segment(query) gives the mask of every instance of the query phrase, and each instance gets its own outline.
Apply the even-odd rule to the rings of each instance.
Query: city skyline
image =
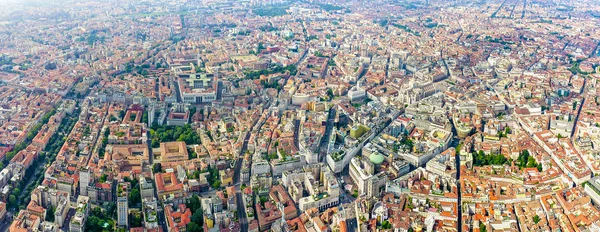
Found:
[[[0,231],[113,231],[188,232],[397,231],[600,231],[600,71],[600,5],[599,1],[487,0],[446,1],[442,0],[184,0],[26,1],[0,0],[0,43]]]

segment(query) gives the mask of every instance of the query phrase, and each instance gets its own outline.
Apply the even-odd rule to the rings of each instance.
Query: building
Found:
[[[441,176],[453,178],[456,178],[457,172],[455,164],[455,159],[456,153],[455,148],[452,147],[447,149],[447,150],[436,156],[426,164],[426,170]]]
[[[160,143],[160,157],[155,157],[154,161],[155,163],[159,162],[160,163],[177,162],[184,161],[188,160],[188,153],[185,142],[168,142],[164,143]]]
[[[144,222],[143,225],[144,226],[146,230],[144,231],[160,231],[159,229],[158,216],[157,212],[158,208],[158,203],[155,198],[143,198],[142,201],[142,206]]]
[[[404,175],[410,172],[410,165],[409,163],[402,160],[394,160],[391,164],[390,168],[388,170],[389,173],[397,177],[403,176]]]
[[[107,148],[107,153],[110,154],[110,159],[118,166],[121,171],[132,171],[137,173],[141,173],[143,164],[149,163],[149,152],[147,144],[130,144],[128,145],[109,145]]]
[[[165,123],[165,120],[167,116],[167,105],[163,102],[154,102],[150,104],[148,114],[148,125],[146,126],[151,126],[155,123],[161,126]]]
[[[291,99],[291,104],[296,105],[301,105],[310,101],[314,99],[310,96],[311,95],[296,93],[298,94],[294,94]]]
[[[38,216],[29,212],[29,211],[25,210],[21,210],[17,216],[16,215],[11,225],[8,229],[9,232],[33,231],[39,231],[39,229],[40,225],[43,220]]]
[[[156,186],[159,200],[164,201],[180,200],[182,201],[184,186],[177,178],[174,172],[168,173],[156,173],[155,176]]]
[[[191,117],[189,108],[188,108],[187,104],[183,103],[175,103],[169,113],[167,117],[167,125],[172,126],[182,126],[188,123],[190,118]]]
[[[321,163],[317,164],[306,165],[302,170],[287,171],[282,174],[282,181],[292,199],[297,199],[300,211],[304,211],[311,208],[318,208],[319,210],[323,210],[333,206],[337,206],[339,203],[340,190],[338,181],[327,165]],[[309,193],[306,196],[303,192]]]
[[[87,189],[90,200],[92,203],[96,203],[113,202],[114,200],[113,196],[114,194],[113,187],[113,183],[108,181],[107,182],[101,183],[97,183],[93,186]]]
[[[71,219],[69,230],[75,232],[83,232],[85,227],[85,223],[89,214],[90,207],[89,202],[89,197],[83,196],[79,196],[77,200],[75,212],[75,214]]]
[[[201,200],[202,211],[204,214],[204,218],[205,228],[209,228],[210,229],[215,227],[215,221],[216,223],[215,215],[221,213],[223,210],[223,202],[220,198],[216,196],[211,196],[213,197],[203,198]]]
[[[128,221],[129,223],[128,216],[129,212],[128,211],[128,198],[127,185],[123,183],[118,184],[117,197],[117,224],[120,226],[124,227],[128,227]]]
[[[387,177],[384,172],[380,172],[376,175],[376,166],[382,164],[384,160],[384,156],[377,152],[370,153],[369,160],[358,157],[353,157],[350,163],[350,175],[354,182],[357,186],[360,195],[365,195],[368,197],[379,197],[381,193],[385,186],[386,180],[387,182]]]
[[[168,226],[168,232],[180,232],[186,231],[187,224],[191,222],[191,218],[192,214],[190,209],[186,208],[185,204],[180,204],[174,211],[172,205],[165,205],[165,216]]]
[[[426,140],[416,142],[411,152],[403,153],[399,155],[408,162],[416,166],[424,166],[430,160],[437,155],[446,150],[449,146],[450,142],[452,138],[452,134],[450,131],[439,129],[435,129],[428,132],[428,137],[426,137]]]
[[[44,207],[40,206],[37,202],[31,201],[30,201],[26,208],[26,210],[35,215],[41,218],[46,218],[46,215],[47,211]]]
[[[141,175],[140,176],[139,178],[141,198],[150,198],[154,197],[154,188],[152,182],[152,180]]]
[[[283,210],[284,217],[286,220],[290,220],[298,216],[298,210],[296,207],[294,202],[288,193],[284,188],[282,185],[276,185],[271,188],[269,192],[269,198],[276,203],[281,206],[282,210],[280,209],[281,212]]]
[[[183,102],[192,104],[209,103],[216,99],[216,80],[218,77],[218,70],[214,74],[204,73],[180,74],[179,87],[181,95]]]
[[[362,125],[358,125],[351,128],[350,132],[350,136],[355,139],[357,139],[359,138],[366,133],[370,131],[370,130],[371,129],[366,126]]]
[[[596,176],[588,181],[588,183],[584,185],[584,190],[596,204],[600,204],[600,176]]]
[[[6,207],[6,203],[4,202],[0,202],[0,222],[4,222],[6,215],[7,211]]]
[[[260,231],[266,231],[270,230],[271,227],[274,222],[282,218],[282,214],[280,210],[278,209],[277,205],[269,201],[262,203],[258,202],[256,203],[257,215],[259,227]]]
[[[55,220],[54,222],[60,227],[61,227],[64,225],[68,212],[70,208],[70,203],[68,199],[62,199],[58,204],[55,210],[54,216]]]
[[[366,90],[360,87],[360,81],[356,86],[352,87],[348,92],[348,96],[351,102],[359,101],[360,100],[364,99],[367,95]]]
[[[225,186],[233,184],[233,181],[234,171],[235,170],[227,168],[229,169],[219,171],[219,175],[221,183],[221,184]]]
[[[87,196],[88,196],[88,194],[87,190],[91,180],[90,171],[88,167],[82,167],[79,172],[80,177],[79,179],[80,195]]]

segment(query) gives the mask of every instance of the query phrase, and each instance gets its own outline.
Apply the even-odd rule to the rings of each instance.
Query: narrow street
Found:
[[[329,109],[328,118],[326,124],[326,128],[325,133],[321,139],[319,147],[317,152],[319,153],[319,159],[321,162],[325,162],[325,158],[327,149],[326,147],[330,138],[332,129],[333,129],[333,124],[336,113],[336,111],[334,107],[333,107]]]
[[[171,84],[174,85],[175,88],[174,88],[176,92],[175,94],[177,99],[178,104],[179,103],[183,102],[181,96],[181,92],[179,86],[179,82],[177,81],[172,81]]]
[[[456,176],[457,180],[457,193],[458,198],[457,201],[458,208],[457,217],[458,231],[461,231],[462,227],[462,201],[461,203],[462,198],[461,194],[460,173],[460,153],[456,151],[456,156],[455,158],[457,174]]]
[[[584,97],[582,97],[582,102],[577,105],[578,109],[577,114],[574,120],[573,127],[571,134],[571,138],[573,138],[573,136],[575,136],[577,125],[582,109],[584,106],[586,98]],[[582,94],[584,93],[587,82],[587,78],[584,78],[584,82],[582,88],[580,92],[580,94]]]
[[[241,171],[244,155],[247,150],[248,143],[252,133],[256,128],[256,132],[258,132],[264,123],[264,121],[262,121],[259,127],[255,128],[260,118],[257,118],[254,122],[252,127],[250,129],[246,134],[241,148],[239,154],[238,158],[235,163],[234,172],[233,183],[236,189],[236,196],[237,212],[241,231],[248,231],[248,221],[245,209],[245,205],[242,198],[241,187],[242,182],[241,179]],[[270,105],[271,101],[267,104]],[[268,106],[267,108],[264,110],[268,110]]]
[[[154,157],[151,144],[151,138],[149,130],[148,129],[147,140],[147,145],[149,149],[149,165],[151,170],[152,168]],[[158,214],[159,224],[162,228],[163,231],[168,231],[168,230],[165,217],[163,213],[159,213]],[[158,192],[156,187],[152,189],[154,189],[154,196],[158,201]],[[162,209],[158,209],[162,212]]]

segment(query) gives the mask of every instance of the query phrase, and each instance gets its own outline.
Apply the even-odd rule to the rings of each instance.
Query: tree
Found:
[[[109,177],[105,174],[103,174],[102,176],[101,174],[100,181],[101,182],[103,183],[107,181],[107,177]]]
[[[94,216],[90,216],[86,222],[86,229],[90,230],[97,231],[99,227],[96,226],[99,224],[100,219],[98,217]]]
[[[128,198],[130,206],[135,206],[141,203],[141,194],[138,188],[133,188],[130,193]]]
[[[328,88],[327,90],[327,94],[331,100],[334,96],[334,94],[332,90]]]
[[[269,154],[267,158],[268,161],[277,159],[278,157],[277,153],[273,152],[274,153]]]
[[[191,221],[199,225],[203,225],[203,213],[201,208],[198,208],[201,210],[196,210],[196,212],[192,214]]]
[[[186,228],[188,232],[201,232],[203,231],[201,226],[200,226],[194,222],[191,222],[187,224]]]
[[[151,146],[152,148],[156,148],[160,147],[160,142],[158,140],[154,139],[152,139]]]
[[[55,218],[54,215],[55,217],[54,213],[55,215],[56,208],[52,206],[50,206],[50,209],[49,207],[47,214],[46,212],[46,216],[45,220],[50,222],[54,222]]]
[[[112,218],[116,217],[116,204],[111,202],[105,205],[104,208],[105,210],[99,207],[93,207],[90,212],[90,215],[87,220],[85,226],[85,231],[90,231],[99,232],[110,231],[114,226],[114,221]]]
[[[130,221],[131,227],[141,227],[142,225],[142,214],[138,211],[131,214]]]
[[[153,165],[153,173],[158,173],[162,172],[162,167],[161,163],[157,163]]]
[[[8,201],[11,206],[15,207],[17,206],[16,204],[16,200],[17,200],[15,195],[11,194],[9,197],[9,201]]]
[[[523,150],[517,159],[517,166],[521,168],[525,167],[529,159],[529,154],[528,150]]]
[[[195,172],[194,170],[194,172],[190,174],[189,172],[188,174],[188,179],[198,179],[200,175],[201,172],[196,170]]]
[[[473,161],[475,166],[496,165],[503,165],[507,163],[509,161],[501,154],[495,154],[485,155],[485,153],[481,150],[478,152],[473,152],[472,156],[473,156],[474,161]]]
[[[264,203],[268,201],[268,199],[264,196],[260,196],[259,199],[262,206],[264,207]]]
[[[123,119],[126,113],[124,110],[120,110],[119,113],[119,118],[122,119]]]
[[[47,70],[55,70],[57,67],[56,63],[51,62],[51,63],[46,64],[44,68]]]
[[[105,214],[101,211],[103,210],[99,207],[93,207],[91,210],[91,214],[95,216],[102,216]]]
[[[483,166],[488,164],[488,160],[486,159],[485,154],[481,149],[478,153],[475,153],[473,157],[474,157],[475,161],[475,166]]]
[[[533,218],[534,223],[536,224],[540,222],[541,218],[537,215],[536,214]]]
[[[144,111],[142,115],[142,119],[141,122],[145,124],[148,124],[148,119],[149,121],[148,116],[148,111]]]
[[[188,209],[189,207],[192,213],[192,214],[196,212],[199,208],[201,211],[201,204],[199,199],[197,195],[195,194],[190,197],[191,198],[186,199],[186,203],[185,204]]]
[[[197,153],[192,149],[190,148],[188,148],[188,159],[193,159],[198,157]]]
[[[221,186],[221,182],[220,180],[216,180],[216,182],[215,180],[211,186],[213,189],[219,189]]]
[[[197,112],[197,108],[195,107],[191,107],[190,110],[190,115],[192,116]]]
[[[483,232],[487,232],[487,228],[485,224],[481,221],[479,221],[479,228],[480,230],[478,231]]]
[[[257,53],[259,53],[263,50],[266,49],[266,48],[262,42],[259,42],[258,45],[257,49]]]
[[[401,144],[405,146],[409,151],[413,149],[414,144],[412,140],[407,138],[408,137],[406,137],[401,140]]]
[[[383,230],[384,229],[387,230],[387,229],[391,229],[392,227],[391,223],[387,220],[386,220],[384,221],[383,221],[381,226]]]
[[[528,159],[526,167],[528,168],[537,167],[537,164],[535,159],[533,158],[535,157],[529,156]]]

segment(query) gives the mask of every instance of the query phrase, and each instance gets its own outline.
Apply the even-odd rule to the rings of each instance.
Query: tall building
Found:
[[[69,226],[69,230],[75,232],[83,232],[85,227],[85,223],[90,211],[89,197],[83,196],[79,196],[77,200],[75,212],[75,214],[71,219]]]
[[[340,190],[339,182],[338,182],[330,168],[326,165],[322,163],[305,165],[302,169],[284,172],[282,175],[282,180],[284,185],[287,189],[291,199],[295,199],[298,204],[298,208],[302,211],[312,208],[318,208],[319,210],[323,210],[339,204]],[[289,210],[287,214],[293,216]]]
[[[125,184],[121,183],[118,187],[117,198],[117,214],[118,218],[117,221],[119,226],[127,227],[128,225],[128,197],[127,188]]]
[[[154,188],[152,184],[152,180],[148,178],[148,179],[142,175],[141,174],[139,178],[141,198],[150,198],[154,197]]]
[[[79,175],[80,173],[80,181],[79,185],[80,189],[80,194],[84,196],[88,196],[88,192],[87,191],[90,181],[90,171],[88,167],[82,167],[80,170]]]
[[[387,178],[383,172],[379,172],[377,175],[375,170],[377,166],[382,164],[384,160],[384,156],[377,152],[370,154],[369,160],[357,157],[353,157],[350,164],[350,175],[356,185],[357,185],[360,196],[364,195],[370,197],[378,197],[385,185]]]

